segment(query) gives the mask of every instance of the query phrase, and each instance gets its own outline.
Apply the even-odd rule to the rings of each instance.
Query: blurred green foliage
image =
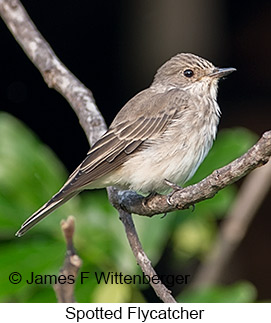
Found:
[[[36,274],[58,274],[65,255],[65,243],[59,226],[60,220],[74,214],[77,220],[74,243],[83,262],[81,271],[90,272],[90,277],[84,284],[76,283],[76,298],[78,302],[145,302],[142,291],[146,286],[98,284],[95,278],[95,272],[115,272],[132,275],[141,273],[131,252],[121,223],[115,210],[108,202],[105,190],[99,191],[85,192],[70,201],[56,211],[23,237],[19,239],[13,235],[25,219],[45,202],[62,186],[68,175],[64,167],[51,150],[39,141],[37,137],[19,121],[6,113],[0,113],[0,279],[0,302],[55,302],[56,298],[51,285],[30,285],[25,282],[32,271]],[[187,210],[170,214],[163,220],[158,216],[151,218],[134,216],[137,229],[145,251],[154,265],[158,263],[169,245],[172,250],[174,260],[179,258],[184,265],[192,259],[200,260],[212,246],[217,230],[217,220],[225,215],[236,194],[235,186],[231,186],[218,193],[214,198],[197,204],[194,212]],[[256,136],[244,128],[221,130],[212,150],[193,178],[190,183],[195,183],[216,169],[226,164],[246,151],[256,140]],[[255,300],[256,290],[246,281],[229,286],[217,286],[201,291],[184,291],[178,297],[179,301],[214,302],[239,302]],[[21,283],[13,285],[8,281],[9,274],[15,271],[21,273],[23,279]],[[182,273],[182,268],[178,268],[178,273]]]
[[[251,302],[255,301],[257,294],[255,287],[251,283],[247,282],[239,282],[228,286],[210,286],[212,287],[198,289],[197,291],[186,291],[181,294],[178,298],[178,302],[187,303],[215,303],[219,302],[228,303]]]

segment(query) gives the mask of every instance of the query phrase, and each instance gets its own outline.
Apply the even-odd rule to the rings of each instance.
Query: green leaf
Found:
[[[22,238],[15,238],[14,234],[25,219],[51,197],[65,182],[67,174],[62,164],[50,149],[40,142],[38,138],[17,119],[5,113],[0,113],[0,263],[4,265],[0,267],[0,301],[29,302],[55,302],[56,298],[51,286],[30,285],[23,283],[12,285],[8,280],[9,273],[19,271],[23,277],[29,276],[32,271],[38,274],[57,274],[64,261],[65,243],[59,225],[60,220],[71,214],[77,216],[74,244],[83,260],[82,271],[90,272],[91,276],[88,282],[84,284],[76,283],[76,296],[79,301],[105,300],[103,294],[110,287],[97,284],[93,277],[94,272],[109,271],[132,275],[140,271],[128,243],[122,223],[119,221],[117,211],[109,204],[105,191],[94,191],[82,193],[80,198],[75,198],[61,207],[39,225]],[[190,210],[173,213],[162,219],[158,216],[151,218],[133,216],[143,247],[154,265],[159,261],[171,237],[177,254],[182,253],[187,258],[200,255],[205,252],[212,242],[216,230],[215,219],[224,214],[235,195],[235,189],[231,187],[224,190],[213,199],[197,204],[195,213]],[[254,136],[243,129],[226,131],[221,133],[212,151],[193,179],[194,182],[236,157],[252,144]],[[138,286],[129,286],[129,288],[111,289],[116,300],[144,300],[138,290]],[[172,236],[172,229],[176,230]]]
[[[192,215],[188,220],[179,225],[174,232],[172,238],[173,246],[173,250],[178,256],[178,258],[187,259],[187,260],[193,257],[198,256],[200,257],[201,255],[206,253],[210,248],[213,242],[216,232],[216,226],[214,222],[210,221],[206,221],[206,219],[198,217],[193,219]]]
[[[0,214],[0,238],[11,238],[23,221],[35,211],[55,193],[62,185],[67,177],[65,169],[50,149],[39,141],[37,137],[31,132],[19,121],[10,115],[5,113],[0,113]],[[61,221],[57,214],[72,214],[77,212],[76,199],[72,200],[55,213],[55,220],[49,216],[48,221],[43,221],[44,225],[37,227],[36,232],[47,226],[51,221],[55,223]]]
[[[175,256],[187,260],[195,257],[199,258],[207,252],[211,246],[216,235],[217,227],[217,220],[225,215],[235,198],[237,191],[235,185],[231,185],[218,192],[213,198],[205,200],[195,205],[195,210],[193,213],[191,210],[183,211],[176,215],[178,222],[172,238],[174,248]],[[212,149],[188,185],[199,181],[217,169],[227,164],[247,151],[256,141],[256,135],[244,128],[238,128],[234,129],[225,129],[220,131]]]
[[[46,285],[28,284],[26,280],[31,281],[31,272],[35,275],[50,274],[58,275],[59,269],[62,265],[65,254],[65,246],[64,242],[57,242],[53,240],[45,241],[41,239],[30,240],[23,243],[18,238],[15,242],[2,244],[0,248],[0,262],[2,265],[0,269],[0,301],[4,302],[33,301],[32,297],[39,289],[52,289],[51,285]],[[16,272],[20,273],[22,277],[22,281],[17,284],[12,284],[9,280],[9,276],[12,272]],[[51,293],[51,297],[46,301],[55,301],[55,297],[54,293]]]

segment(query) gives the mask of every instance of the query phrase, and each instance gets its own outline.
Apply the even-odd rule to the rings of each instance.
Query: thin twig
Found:
[[[69,216],[67,220],[61,220],[61,227],[65,237],[67,248],[64,264],[60,271],[58,278],[58,282],[54,285],[54,289],[59,303],[68,303],[75,302],[74,293],[75,280],[76,280],[78,272],[82,265],[82,261],[76,253],[75,249],[73,245],[73,236],[75,228],[74,217]]]
[[[143,249],[137,234],[136,230],[131,214],[123,210],[115,199],[117,195],[114,192],[115,188],[112,187],[109,194],[112,194],[112,196],[109,195],[115,207],[119,212],[120,218],[125,228],[125,231],[130,245],[138,264],[141,268],[145,275],[147,275],[151,278],[150,283],[154,290],[157,296],[162,300],[167,303],[175,303],[176,301],[171,294],[171,291],[166,288],[160,280],[153,282],[152,278],[155,276],[157,277],[157,274],[151,265],[151,261],[148,258]]]
[[[266,165],[252,172],[245,180],[233,205],[228,215],[226,216],[213,247],[202,264],[189,288],[195,288],[212,285],[220,281],[224,270],[238,246],[244,238],[249,226],[268,191],[271,185],[271,160]]]
[[[90,145],[94,144],[106,130],[105,122],[98,109],[93,98],[91,91],[84,86],[64,65],[57,57],[50,46],[42,36],[37,29],[19,0],[0,0],[0,14],[13,35],[30,59],[39,70],[48,86],[53,88],[66,98],[77,115],[81,125],[88,138]],[[141,246],[138,236],[134,227],[133,234],[133,243],[131,243],[130,234],[127,236],[134,254],[136,255],[136,251],[132,248],[137,248],[141,247],[141,255],[144,255],[142,262],[138,262],[144,272],[154,272],[151,263],[145,254]],[[165,293],[166,288],[162,283],[152,286],[158,296],[165,302],[169,301],[168,292]],[[125,213],[121,213],[120,218],[124,225],[126,233],[131,233],[129,225],[133,225],[131,214]],[[116,201],[118,194],[118,190],[109,187],[107,190],[110,197]],[[172,295],[170,302],[174,301]],[[115,204],[111,201],[112,205]]]

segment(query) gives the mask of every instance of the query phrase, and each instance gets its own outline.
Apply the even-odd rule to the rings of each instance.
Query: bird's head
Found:
[[[161,66],[156,73],[152,86],[166,89],[175,88],[180,88],[189,92],[191,95],[210,96],[216,100],[217,90],[218,80],[236,70],[235,68],[221,68],[215,67],[212,63],[205,59],[190,53],[182,53],[173,57]]]

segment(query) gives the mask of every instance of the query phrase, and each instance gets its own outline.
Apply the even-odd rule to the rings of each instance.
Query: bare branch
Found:
[[[126,234],[130,245],[138,264],[141,268],[143,272],[151,278],[157,275],[151,264],[151,262],[148,258],[143,249],[137,234],[133,220],[131,214],[123,210],[118,203],[116,199],[117,194],[113,191],[117,189],[112,187],[110,191],[109,196],[111,201],[115,207],[119,212],[120,218],[125,228]],[[166,288],[160,280],[154,284],[152,280],[149,281],[154,290],[157,296],[162,300],[167,303],[176,303],[176,301],[171,294],[171,291]]]
[[[167,201],[167,196],[157,195],[148,199],[147,203],[144,203],[144,197],[140,196],[133,192],[127,191],[118,192],[119,204],[129,212],[151,217],[156,214],[171,212],[177,210],[186,209],[195,204],[206,199],[212,198],[218,191],[235,182],[256,168],[263,165],[268,162],[271,154],[271,131],[267,131],[263,135],[257,143],[243,155],[225,166],[215,171],[210,175],[198,183],[187,187],[177,191],[171,196],[170,201],[172,205],[169,205]]]
[[[53,88],[65,97],[70,104],[77,115],[81,125],[88,138],[90,145],[94,144],[106,130],[105,122],[98,109],[93,98],[91,91],[84,86],[64,65],[57,57],[49,45],[39,32],[23,7],[21,3],[17,0],[0,0],[0,14],[13,35],[30,59],[39,70],[48,86]],[[131,215],[125,212],[120,212],[120,218],[125,227],[128,239],[132,248],[138,248],[132,250],[137,259],[139,265],[145,273],[155,273],[155,272],[143,250],[136,232]],[[175,300],[169,293],[165,286],[162,284],[152,285],[157,295],[165,302],[174,302]],[[113,187],[107,189],[110,199],[117,200],[118,190]],[[137,250],[141,249],[142,261],[139,261]],[[121,210],[119,206],[117,210]],[[117,205],[111,201],[112,204]],[[131,244],[131,237],[133,241]]]
[[[268,191],[271,185],[271,160],[266,165],[254,171],[246,178],[232,207],[229,213],[225,218],[224,222],[214,244],[212,249],[199,269],[194,279],[189,288],[196,288],[217,283],[219,282],[225,268],[238,246],[244,238],[249,226]]]
[[[66,255],[63,267],[60,269],[59,278],[63,277],[63,280],[59,280],[57,284],[54,285],[54,289],[59,303],[68,303],[75,302],[74,295],[74,290],[75,282],[78,272],[82,265],[82,261],[76,253],[75,249],[73,245],[73,236],[75,227],[74,222],[74,217],[69,216],[67,220],[61,220],[61,227],[64,234],[67,246]]]
[[[82,84],[65,66],[58,58],[50,46],[39,32],[25,10],[19,0],[0,0],[0,14],[9,29],[26,54],[40,72],[48,86],[58,91],[71,105],[78,117],[81,125],[89,141],[90,145],[94,144],[106,130],[106,124],[96,105],[91,91]]]
[[[224,167],[217,170],[197,184],[185,188],[174,193],[170,199],[172,205],[168,205],[166,196],[157,195],[149,199],[147,203],[143,203],[144,198],[133,192],[127,191],[122,192],[112,188],[107,189],[112,203],[120,211],[120,218],[124,224],[129,242],[139,264],[145,273],[154,271],[148,259],[143,257],[144,253],[135,231],[131,216],[132,213],[150,216],[161,213],[170,212],[179,209],[185,209],[192,205],[201,201],[212,197],[220,190],[236,181],[257,167],[263,165],[269,160],[271,153],[271,131],[265,133],[259,141],[245,154]],[[42,74],[46,83],[58,91],[66,98],[73,108],[78,117],[91,145],[97,140],[106,129],[105,123],[96,106],[91,92],[62,64],[48,44],[37,30],[19,1],[15,0],[0,0],[0,12],[2,17],[11,31],[26,53]],[[164,301],[168,301],[167,297],[163,297],[163,292],[155,291]],[[165,295],[169,295],[167,289]],[[148,272],[145,267],[148,265]]]

